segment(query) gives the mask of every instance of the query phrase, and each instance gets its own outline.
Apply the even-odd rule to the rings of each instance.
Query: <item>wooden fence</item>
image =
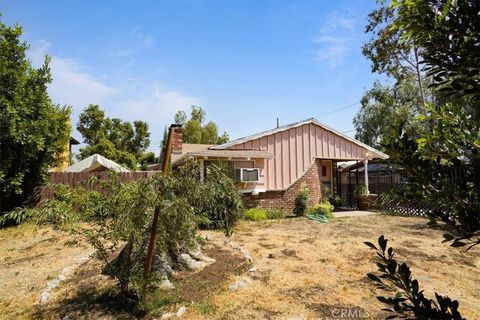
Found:
[[[83,183],[93,177],[102,180],[107,179],[109,173],[104,171],[105,172],[57,172],[51,173],[50,179],[50,183],[55,184],[62,184],[70,186],[74,186],[82,184],[83,188],[90,191],[101,191],[101,186],[97,183]],[[159,171],[135,171],[133,172],[125,172],[119,173],[119,180],[123,182],[134,181],[150,177],[162,173]],[[45,200],[50,198],[54,195],[54,191],[50,188],[46,187],[41,190],[41,200]]]

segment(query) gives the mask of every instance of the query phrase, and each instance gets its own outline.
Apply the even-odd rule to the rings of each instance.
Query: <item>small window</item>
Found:
[[[322,166],[322,177],[327,177],[328,173],[327,172],[327,166],[323,165]]]

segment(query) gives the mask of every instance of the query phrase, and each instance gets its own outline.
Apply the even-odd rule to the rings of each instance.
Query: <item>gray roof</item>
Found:
[[[312,123],[321,127],[326,130],[331,132],[366,149],[373,153],[377,158],[386,159],[390,157],[388,155],[355,139],[348,136],[320,122],[314,118],[309,119],[305,120],[283,126],[262,132],[245,137],[237,139],[227,143],[220,145],[215,146],[210,148],[212,150],[220,150],[228,148],[232,146],[263,137],[269,135],[284,131],[310,123]]]

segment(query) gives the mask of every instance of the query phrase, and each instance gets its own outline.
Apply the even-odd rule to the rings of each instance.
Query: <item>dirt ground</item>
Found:
[[[480,247],[466,253],[442,243],[442,230],[433,230],[426,225],[427,220],[420,218],[377,215],[359,217],[339,218],[326,224],[319,223],[297,218],[262,222],[242,222],[231,240],[243,245],[251,254],[258,270],[250,287],[234,292],[225,291],[211,299],[218,308],[215,314],[206,316],[190,313],[186,315],[193,319],[333,319],[344,310],[361,313],[372,319],[384,318],[384,314],[378,311],[385,306],[377,301],[376,296],[381,294],[366,277],[366,273],[376,271],[373,251],[364,245],[364,241],[376,242],[379,235],[384,234],[395,249],[397,260],[409,263],[413,273],[428,296],[433,297],[433,290],[460,301],[460,310],[467,319],[480,319]],[[218,233],[211,233],[207,236],[220,242],[224,237]]]
[[[88,257],[94,250],[79,238],[76,238],[65,232],[56,231],[49,228],[39,228],[28,223],[17,227],[0,230],[0,319],[31,319],[31,313],[35,310],[35,306],[39,301],[41,292],[46,286],[47,282],[55,278],[66,268],[76,264],[79,260]]]
[[[61,319],[67,315],[72,319],[160,319],[163,312],[176,310],[181,306],[188,307],[183,319],[340,319],[342,312],[359,315],[367,319],[383,319],[386,315],[379,310],[385,306],[377,301],[376,296],[382,294],[366,277],[366,273],[377,270],[373,260],[374,252],[363,244],[364,240],[376,243],[379,234],[384,234],[395,249],[397,260],[408,262],[415,277],[430,298],[435,291],[459,300],[461,313],[468,319],[480,319],[480,247],[466,253],[442,243],[442,230],[434,230],[426,225],[426,219],[407,217],[373,215],[369,216],[339,218],[324,224],[301,218],[292,218],[275,221],[241,222],[230,240],[241,245],[251,253],[256,271],[250,274],[249,284],[234,292],[228,289],[233,282],[247,278],[246,270],[250,267],[238,251],[225,244],[226,237],[220,232],[204,231],[200,234],[209,240],[204,252],[218,261],[198,273],[181,272],[175,281],[176,289],[158,293],[151,299],[149,308],[158,310],[147,314],[135,309],[132,304],[118,299],[113,281],[99,274],[100,264],[94,259],[79,267],[76,273],[52,293],[52,301],[42,308],[36,306],[40,292],[47,281],[80,256],[92,252],[85,244],[69,247],[63,244],[71,238],[65,234],[46,229],[38,230],[28,226],[0,231],[0,319]]]

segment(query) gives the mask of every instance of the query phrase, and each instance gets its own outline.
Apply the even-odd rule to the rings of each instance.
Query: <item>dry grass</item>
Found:
[[[57,231],[47,228],[40,229],[30,224],[25,224],[18,227],[13,227],[0,231],[0,319],[32,319],[36,310],[35,306],[39,300],[40,293],[45,287],[47,282],[57,277],[63,269],[75,263],[76,259],[92,252],[92,248],[80,240],[73,237],[67,233]],[[64,245],[70,240],[77,243],[70,246]]]
[[[241,222],[231,240],[243,245],[250,253],[257,268],[250,285],[235,292],[228,291],[228,285],[245,275],[246,267],[237,252],[224,245],[223,233],[210,231],[202,232],[210,241],[208,254],[218,261],[197,274],[181,273],[176,282],[177,288],[171,292],[161,292],[151,303],[164,311],[173,311],[181,305],[189,306],[184,318],[190,319],[329,319],[335,309],[355,308],[366,313],[373,319],[382,315],[379,311],[383,306],[375,297],[380,294],[366,277],[367,272],[375,271],[372,251],[364,245],[364,241],[374,241],[383,233],[396,251],[398,260],[409,262],[415,277],[430,296],[435,290],[460,301],[460,309],[468,319],[480,319],[480,247],[466,253],[442,243],[442,230],[435,230],[426,226],[426,219],[380,215],[336,219],[326,225],[301,218],[262,222]],[[0,231],[0,271],[2,275],[0,285],[0,319],[33,318],[58,319],[68,315],[76,319],[117,319],[160,318],[161,312],[157,311],[146,316],[127,302],[118,297],[112,280],[100,275],[100,264],[93,260],[81,267],[74,276],[52,294],[52,303],[40,310],[35,308],[39,293],[49,277],[56,276],[63,267],[74,261],[74,257],[91,249],[83,247],[66,247],[62,245],[70,236],[47,229],[36,230],[29,225],[20,228]]]
[[[301,318],[314,319],[331,317],[333,309],[352,308],[360,309],[373,319],[385,315],[378,311],[384,306],[375,297],[380,294],[366,277],[366,273],[376,271],[372,251],[364,245],[364,241],[375,242],[380,234],[384,234],[396,250],[398,260],[408,262],[416,278],[429,296],[435,291],[459,300],[462,313],[469,319],[480,319],[480,247],[466,253],[442,243],[442,231],[432,229],[426,225],[427,220],[419,218],[378,215],[337,219],[327,224],[323,224],[300,218],[263,222],[242,222],[232,239],[245,246],[251,253],[258,271],[251,286],[234,293],[226,291],[215,296],[212,300],[217,309],[215,314],[206,316],[191,311],[187,316],[192,319],[296,319]],[[206,233],[216,241],[222,241],[222,235],[217,233]]]

